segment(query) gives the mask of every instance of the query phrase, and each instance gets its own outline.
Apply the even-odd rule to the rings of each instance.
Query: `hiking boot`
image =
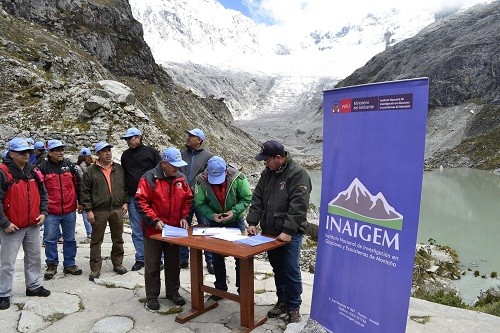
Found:
[[[82,274],[82,270],[76,265],[71,266],[65,267],[64,266],[63,273],[67,274],[76,275],[80,275]]]
[[[120,275],[122,275],[126,273],[127,273],[127,269],[125,267],[121,266],[118,266],[114,268],[113,271]]]
[[[100,273],[98,272],[91,272],[89,276],[89,281],[94,281],[94,280],[99,278],[100,277]]]
[[[181,306],[185,304],[186,304],[186,300],[177,292],[176,292],[171,295],[167,295],[166,298],[170,300],[175,304]]]
[[[140,261],[136,261],[134,265],[132,266],[131,270],[133,271],[137,271],[143,268],[144,266],[144,262]]]
[[[293,309],[288,312],[289,319],[289,323],[297,323],[301,321],[301,316],[299,310],[300,309]]]
[[[145,303],[146,310],[147,309],[155,311],[160,309],[160,305],[158,299],[147,299]]]
[[[222,297],[214,295],[210,295],[207,300],[208,302],[208,300],[217,301],[215,302],[222,300],[220,299],[224,299]]]
[[[9,308],[10,306],[10,297],[0,297],[0,310],[4,310]]]
[[[271,318],[275,318],[278,317],[287,312],[286,307],[284,303],[280,301],[278,301],[271,310],[268,311],[267,316],[267,317]]]
[[[208,262],[207,265],[207,269],[208,273],[213,275],[215,274],[214,271],[214,267],[212,262]]]
[[[48,297],[51,293],[50,291],[46,289],[42,286],[39,287],[33,290],[26,289],[26,296],[33,296],[44,297]]]
[[[46,271],[44,275],[44,279],[49,280],[53,278],[57,272],[57,266],[55,265],[48,265]]]

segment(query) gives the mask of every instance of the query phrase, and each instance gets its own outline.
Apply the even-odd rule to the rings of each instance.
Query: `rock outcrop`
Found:
[[[149,48],[143,39],[141,26],[132,16],[126,0],[100,1],[71,1],[67,0],[19,1],[5,0],[0,5],[0,67],[3,71],[0,80],[0,147],[4,147],[9,139],[18,135],[44,141],[53,138],[61,139],[69,144],[69,150],[75,152],[82,146],[93,147],[98,141],[105,140],[114,144],[118,153],[114,157],[119,159],[120,152],[127,148],[125,142],[119,138],[129,126],[139,127],[145,134],[145,142],[159,149],[172,145],[183,148],[186,135],[183,130],[199,127],[205,131],[207,148],[233,162],[249,166],[256,165],[252,158],[259,146],[249,135],[232,125],[232,116],[223,101],[212,97],[202,98],[181,87],[175,86],[169,75],[155,63]]]
[[[430,77],[429,116],[427,138],[427,145],[433,147],[426,150],[426,160],[429,167],[433,168],[441,165],[447,167],[463,166],[487,169],[500,168],[500,45],[499,41],[500,27],[500,1],[496,1],[488,5],[477,6],[431,25],[423,30],[414,37],[403,41],[375,56],[363,66],[335,86],[342,87],[370,83],[422,77]],[[441,121],[444,119],[455,119],[455,121]]]

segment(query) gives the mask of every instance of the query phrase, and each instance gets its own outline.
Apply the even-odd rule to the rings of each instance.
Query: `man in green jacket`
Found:
[[[261,152],[254,158],[259,161],[264,161],[265,169],[262,173],[254,192],[247,219],[249,225],[248,232],[251,236],[256,233],[256,226],[260,224],[263,234],[276,236],[277,240],[287,242],[288,244],[267,252],[270,263],[273,268],[278,303],[268,312],[268,317],[275,318],[287,312],[289,317],[289,323],[301,321],[300,312],[302,285],[301,274],[299,262],[302,238],[307,226],[307,213],[312,185],[307,171],[292,159],[279,142],[272,140],[264,143],[261,148]]]
[[[213,156],[208,160],[206,171],[196,177],[196,181],[194,199],[195,207],[208,221],[210,226],[215,227],[221,227],[238,228],[243,231],[245,229],[244,220],[244,213],[246,209],[250,204],[252,197],[249,183],[244,174],[235,169],[227,165],[223,158],[217,156]],[[214,271],[216,279],[214,283],[216,289],[227,291],[228,287],[226,281],[226,269],[224,256],[212,252]],[[239,293],[239,260],[236,258],[236,285]],[[222,298],[212,294],[208,299],[217,301]]]

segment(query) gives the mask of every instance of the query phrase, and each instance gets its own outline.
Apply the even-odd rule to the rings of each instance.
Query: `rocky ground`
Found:
[[[181,293],[189,302],[182,309],[160,296],[160,311],[147,311],[143,305],[145,297],[143,270],[120,275],[113,273],[111,263],[105,258],[101,278],[93,282],[88,280],[89,269],[88,264],[89,244],[79,244],[77,263],[83,270],[83,276],[71,276],[63,274],[61,268],[52,280],[43,281],[43,285],[53,292],[48,298],[33,298],[24,296],[24,276],[22,270],[24,254],[21,250],[17,259],[12,305],[8,310],[1,311],[0,323],[1,333],[28,332],[60,333],[69,329],[74,333],[89,333],[162,332],[181,333],[230,332],[239,325],[239,307],[237,303],[225,300],[219,302],[218,307],[184,324],[175,323],[174,317],[178,312],[185,311],[190,306],[189,297],[190,288],[189,270],[181,270]],[[500,318],[477,312],[448,307],[413,298],[411,298],[406,333],[475,332],[489,333],[497,332],[500,325]],[[325,332],[319,324],[309,318],[311,307],[314,276],[305,269],[302,273],[304,293],[301,311],[303,322],[296,324],[287,324],[285,317],[270,319],[252,332],[260,333]],[[265,314],[276,301],[275,290],[270,264],[265,260],[258,258],[255,262],[255,313],[260,316]],[[130,268],[134,262],[134,253],[130,235],[130,230],[126,229],[124,266]],[[234,293],[234,261],[228,257],[228,286]],[[77,240],[81,241],[86,237],[80,216],[78,216],[77,229]],[[111,247],[109,234],[106,234],[102,255],[106,258]],[[205,283],[210,284],[214,281],[214,276],[204,272]]]

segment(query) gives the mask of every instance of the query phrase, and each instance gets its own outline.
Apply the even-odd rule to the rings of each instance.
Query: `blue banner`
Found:
[[[314,283],[311,316],[329,331],[336,333],[377,332],[392,333],[405,332],[409,302],[419,217],[423,171],[428,95],[428,78],[373,84],[336,89],[324,92],[324,111],[322,185],[317,258]]]

